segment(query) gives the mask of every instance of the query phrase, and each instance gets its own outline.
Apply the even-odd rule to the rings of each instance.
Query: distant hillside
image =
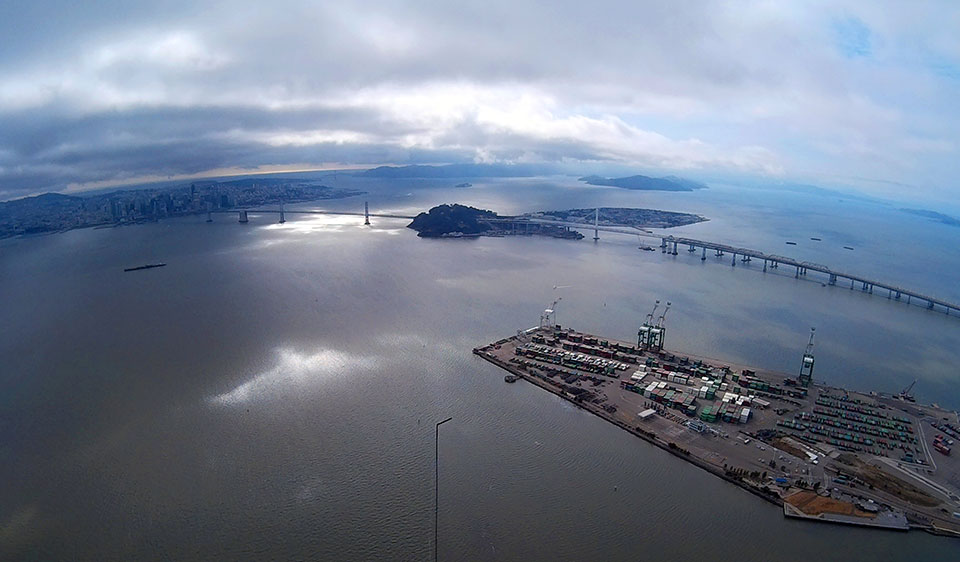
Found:
[[[625,189],[640,190],[675,191],[691,191],[708,187],[701,183],[673,176],[657,178],[639,175],[617,178],[608,178],[600,176],[592,175],[579,178],[579,180],[591,185],[620,187]]]
[[[357,175],[361,177],[388,178],[452,178],[485,177],[527,177],[552,173],[554,171],[550,166],[536,165],[456,164],[438,166],[425,165],[393,166],[382,166],[364,171]]]
[[[941,213],[935,211],[919,209],[913,209],[901,208],[900,211],[911,214],[931,219],[950,226],[960,226],[960,219]]]
[[[77,205],[83,200],[79,197],[66,195],[55,193],[46,193],[41,195],[22,198],[4,202],[0,202],[0,212],[21,208],[30,207],[50,207],[73,206]]]

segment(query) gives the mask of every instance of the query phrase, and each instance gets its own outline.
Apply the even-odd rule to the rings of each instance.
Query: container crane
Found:
[[[653,323],[654,316],[660,304],[660,300],[656,300],[655,304],[652,311],[646,315],[645,321],[638,331],[638,347],[642,349],[647,348],[650,340],[650,332],[655,327]]]
[[[911,393],[912,389],[918,380],[915,379],[910,385],[901,391],[898,396],[902,400],[911,402],[915,402],[915,397]]]
[[[663,311],[660,315],[655,326],[649,331],[648,348],[660,351],[663,349],[665,337],[665,329],[664,324],[665,318],[670,308],[672,303],[668,301]]]
[[[540,318],[540,328],[548,328],[557,322],[555,315],[556,306],[563,298],[559,297],[551,303],[543,312]]]
[[[664,323],[665,317],[670,308],[672,303],[668,301],[664,310],[661,314],[658,320],[657,327],[662,329]]]
[[[811,385],[814,366],[814,357],[813,353],[814,345],[815,328],[811,328],[810,337],[803,356],[798,381],[804,387]]]

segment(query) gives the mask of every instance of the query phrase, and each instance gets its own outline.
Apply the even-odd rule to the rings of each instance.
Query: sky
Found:
[[[216,172],[371,166],[383,164],[486,162],[626,167],[645,173],[850,187],[868,194],[947,202],[960,200],[960,2],[828,2],[568,1],[526,2],[521,0],[186,2],[14,0],[0,4],[0,200],[49,191],[73,192],[108,185]]]

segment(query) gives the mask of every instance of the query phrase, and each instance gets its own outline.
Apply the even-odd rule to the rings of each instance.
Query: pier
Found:
[[[722,479],[780,507],[784,516],[812,521],[900,531],[915,527],[936,534],[960,536],[960,524],[952,513],[960,513],[960,492],[951,478],[958,461],[947,453],[929,451],[927,444],[936,438],[922,427],[930,420],[944,420],[938,431],[953,431],[960,423],[955,412],[869,393],[831,387],[800,377],[652,347],[642,339],[636,344],[587,334],[542,321],[540,325],[474,349],[472,353],[522,380],[537,386]]]

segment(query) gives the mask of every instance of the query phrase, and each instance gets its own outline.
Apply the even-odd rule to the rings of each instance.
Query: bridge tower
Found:
[[[814,367],[814,357],[813,353],[814,343],[815,328],[811,328],[810,338],[803,356],[798,380],[802,386],[806,387],[811,384]]]
[[[599,232],[598,228],[599,224],[599,208],[595,208],[595,232],[594,241],[598,241],[599,239]]]
[[[369,211],[368,202],[365,201],[364,206],[364,214],[365,218],[364,225],[370,225],[369,215]]]
[[[280,202],[279,221],[280,225],[281,224],[285,223],[284,206],[282,199]]]

